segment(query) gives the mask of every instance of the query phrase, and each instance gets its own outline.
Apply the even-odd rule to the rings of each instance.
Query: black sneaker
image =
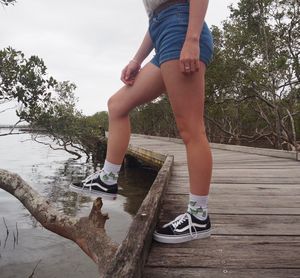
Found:
[[[153,236],[156,241],[163,243],[180,243],[196,239],[205,238],[211,236],[211,225],[210,220],[208,215],[206,220],[200,220],[195,217],[190,213],[186,212],[186,213],[180,215],[170,222],[155,231]]]
[[[100,178],[100,172],[95,172],[97,173],[92,174],[85,179],[80,182],[70,184],[69,188],[73,191],[87,195],[94,195],[102,197],[113,200],[117,198],[118,187],[117,183],[110,185],[105,184]]]

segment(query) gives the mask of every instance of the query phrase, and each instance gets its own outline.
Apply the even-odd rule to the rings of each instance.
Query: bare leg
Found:
[[[180,70],[179,65],[179,60],[172,60],[166,62],[161,65],[161,69],[164,82],[167,89],[169,98],[175,117],[178,129],[186,147],[190,184],[190,191],[192,194],[205,196],[206,194],[208,196],[212,171],[212,157],[210,147],[206,136],[205,127],[203,116],[204,112],[205,86],[205,65],[200,61],[200,70],[190,75],[183,74]]]
[[[121,164],[124,158],[129,142],[131,130],[130,129],[129,112],[137,106],[150,101],[161,95],[165,90],[164,83],[161,74],[161,69],[149,62],[141,70],[137,76],[133,86],[124,86],[111,97],[108,102],[109,118],[109,128],[108,143],[106,159],[110,162],[116,164]]]

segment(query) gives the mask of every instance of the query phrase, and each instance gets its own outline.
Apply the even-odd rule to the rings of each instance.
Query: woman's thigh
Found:
[[[203,120],[204,112],[205,88],[205,73],[206,67],[204,63],[200,61],[200,70],[191,74],[185,74],[180,71],[179,60],[171,60],[161,64],[161,71],[168,95],[174,114],[178,128],[186,130],[186,129],[200,131],[196,127],[204,128],[204,124]]]
[[[115,112],[116,111],[121,114],[126,114],[135,107],[153,100],[165,92],[165,86],[162,77],[160,68],[156,66],[149,62],[142,68],[136,77],[134,84],[130,86],[125,85],[112,96],[109,101],[109,108],[113,108]]]

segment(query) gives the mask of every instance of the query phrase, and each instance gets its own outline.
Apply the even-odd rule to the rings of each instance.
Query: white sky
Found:
[[[87,116],[99,111],[107,110],[107,99],[118,90],[123,84],[120,80],[121,71],[136,52],[148,27],[148,18],[141,0],[109,0],[105,1],[97,0],[82,1],[76,0],[19,0],[14,6],[4,8],[0,6],[0,48],[11,46],[17,50],[23,51],[27,57],[31,55],[37,55],[44,60],[48,69],[48,73],[59,81],[69,80],[77,84],[76,95],[79,99],[78,107]],[[208,25],[219,25],[229,14],[228,5],[237,3],[239,0],[211,0],[206,17]],[[0,113],[0,124],[14,123],[17,119],[13,111]],[[149,61],[153,55],[152,52],[145,61]],[[5,107],[0,106],[0,112]]]

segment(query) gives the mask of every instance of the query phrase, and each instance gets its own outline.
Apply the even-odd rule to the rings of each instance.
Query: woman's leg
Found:
[[[204,102],[205,94],[204,92],[205,66],[201,61],[199,71],[189,75],[181,73],[179,65],[179,60],[170,60],[161,65],[162,76],[166,87],[175,118],[177,126],[186,148],[190,187],[190,196],[187,213],[182,214],[178,216],[172,221],[158,229],[154,233],[154,239],[160,242],[167,243],[179,243],[199,238],[204,238],[210,236],[211,230],[211,226],[207,208],[207,202],[210,184],[212,169],[212,157],[208,141],[206,135],[203,116],[204,112]]]
[[[186,146],[190,186],[190,192],[195,195],[202,196],[208,196],[212,172],[212,156],[209,144],[206,136],[204,120],[203,116],[204,112],[205,86],[205,71],[206,67],[204,63],[200,61],[200,67],[199,71],[189,75],[181,73],[179,66],[179,60],[173,60],[165,62],[161,65],[161,69],[163,78],[174,114],[179,132]]]
[[[164,83],[161,74],[161,69],[149,62],[141,70],[137,76],[133,86],[124,86],[111,97],[108,102],[109,118],[109,130],[107,151],[106,160],[114,164],[121,164],[124,158],[128,145],[130,137],[130,123],[128,113],[137,106],[148,102],[160,96],[165,90]]]
[[[135,107],[150,101],[156,98],[160,95],[165,92],[165,88],[160,69],[155,65],[149,62],[140,71],[136,77],[134,84],[131,86],[124,86],[111,97],[108,102],[109,116],[109,131],[107,152],[104,166],[101,171],[91,175],[85,179],[78,183],[74,183],[70,186],[74,191],[87,192],[87,194],[95,194],[104,198],[115,199],[118,190],[118,186],[117,182],[118,178],[118,174],[128,146],[130,135],[130,125],[128,113]]]

